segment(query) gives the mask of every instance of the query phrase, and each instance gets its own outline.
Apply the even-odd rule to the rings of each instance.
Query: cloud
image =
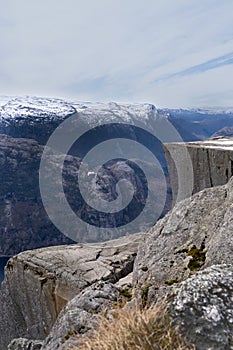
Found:
[[[195,74],[200,74],[207,71],[218,68],[219,67],[227,65],[232,65],[233,63],[233,52],[230,53],[213,59],[212,59],[200,64],[190,67],[186,69],[169,75],[165,75],[157,79],[155,82],[159,82],[165,80],[167,80],[173,78],[187,76]]]
[[[148,0],[144,2],[137,0],[101,0],[97,1],[93,0],[45,0],[36,3],[29,0],[4,2],[0,0],[1,4],[0,31],[1,52],[0,57],[0,94],[34,94],[104,101],[108,100],[150,102],[164,106],[187,105],[193,106],[201,103],[196,87],[197,80],[202,84],[207,72],[210,83],[206,82],[207,95],[215,94],[215,89],[210,82],[221,75],[221,88],[216,103],[221,104],[229,103],[229,98],[224,98],[229,94],[228,77],[232,69],[233,28],[232,24],[233,0],[204,0],[200,2],[193,0],[166,0],[160,1]],[[180,97],[174,103],[174,93],[171,86]],[[227,72],[218,68],[228,65]],[[211,97],[210,104],[214,104]]]

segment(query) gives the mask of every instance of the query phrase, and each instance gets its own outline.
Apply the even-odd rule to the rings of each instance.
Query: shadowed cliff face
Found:
[[[41,155],[43,148],[35,140],[21,139],[14,139],[8,136],[0,135],[0,161],[1,165],[0,172],[1,179],[0,188],[0,255],[12,255],[24,250],[43,246],[67,243],[73,242],[59,232],[50,221],[43,207],[40,196],[38,173]],[[71,164],[77,162],[75,159],[70,160]],[[69,167],[68,163],[65,170],[69,173]]]
[[[53,225],[45,211],[41,199],[39,185],[39,169],[41,156],[44,147],[40,145],[34,140],[17,138],[17,139],[4,135],[0,135],[0,162],[1,166],[0,173],[1,178],[0,189],[0,255],[13,255],[24,250],[53,245],[73,243],[70,239],[65,236]],[[116,198],[116,183],[123,177],[136,184],[138,191],[131,212],[124,214],[122,213],[112,216],[105,217],[106,225],[116,227],[125,220],[124,215],[128,214],[129,218],[134,211],[140,210],[144,200],[142,195],[144,188],[144,184],[143,180],[126,161],[119,161],[111,163],[101,170],[97,178],[99,194],[106,200],[109,201]],[[69,203],[74,211],[82,217],[93,215],[92,210],[81,199],[78,185],[77,184],[77,174],[80,164],[79,159],[71,156],[67,156],[64,164],[63,173],[63,188]],[[118,237],[120,233],[115,232],[115,237],[111,236],[107,233],[101,236],[94,228],[91,232],[84,232],[77,226],[77,242],[96,242],[111,239]],[[155,201],[158,200],[158,208],[161,189],[159,180],[153,178],[153,184],[156,195]],[[51,163],[51,172],[57,165],[58,158],[54,157]],[[59,205],[59,200],[60,194],[56,193],[56,205]],[[93,192],[96,188],[96,184],[93,178]],[[92,218],[98,221],[102,218],[98,217]],[[151,171],[151,176],[153,176],[153,167]],[[152,218],[154,213],[150,213]]]

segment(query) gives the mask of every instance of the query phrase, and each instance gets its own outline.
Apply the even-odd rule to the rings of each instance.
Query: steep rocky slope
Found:
[[[137,257],[134,268],[134,282],[138,287],[147,285],[148,300],[155,300],[160,293],[169,286],[181,282],[197,271],[202,270],[215,264],[225,264],[232,263],[233,240],[232,237],[232,219],[233,177],[227,185],[206,189],[196,194],[192,197],[178,203],[173,210],[157,223],[144,237],[144,242],[140,244]]]

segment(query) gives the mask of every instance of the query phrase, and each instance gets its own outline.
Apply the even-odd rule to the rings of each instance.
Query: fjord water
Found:
[[[4,278],[4,268],[6,264],[9,259],[9,257],[0,257],[0,286]]]

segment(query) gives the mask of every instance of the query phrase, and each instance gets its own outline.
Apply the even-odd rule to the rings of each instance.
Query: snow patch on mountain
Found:
[[[2,121],[4,120],[21,119],[19,120],[31,118],[35,121],[42,118],[57,119],[74,114],[76,111],[74,107],[62,100],[49,98],[44,98],[32,97],[26,96],[28,97],[21,97],[10,99],[6,104],[2,105],[0,109],[0,113]]]
[[[176,115],[183,114],[186,112],[190,114],[191,113],[195,114],[212,115],[229,114],[233,114],[233,107],[207,107],[205,108],[190,108],[170,109],[167,108],[163,110],[165,111],[175,113]]]

